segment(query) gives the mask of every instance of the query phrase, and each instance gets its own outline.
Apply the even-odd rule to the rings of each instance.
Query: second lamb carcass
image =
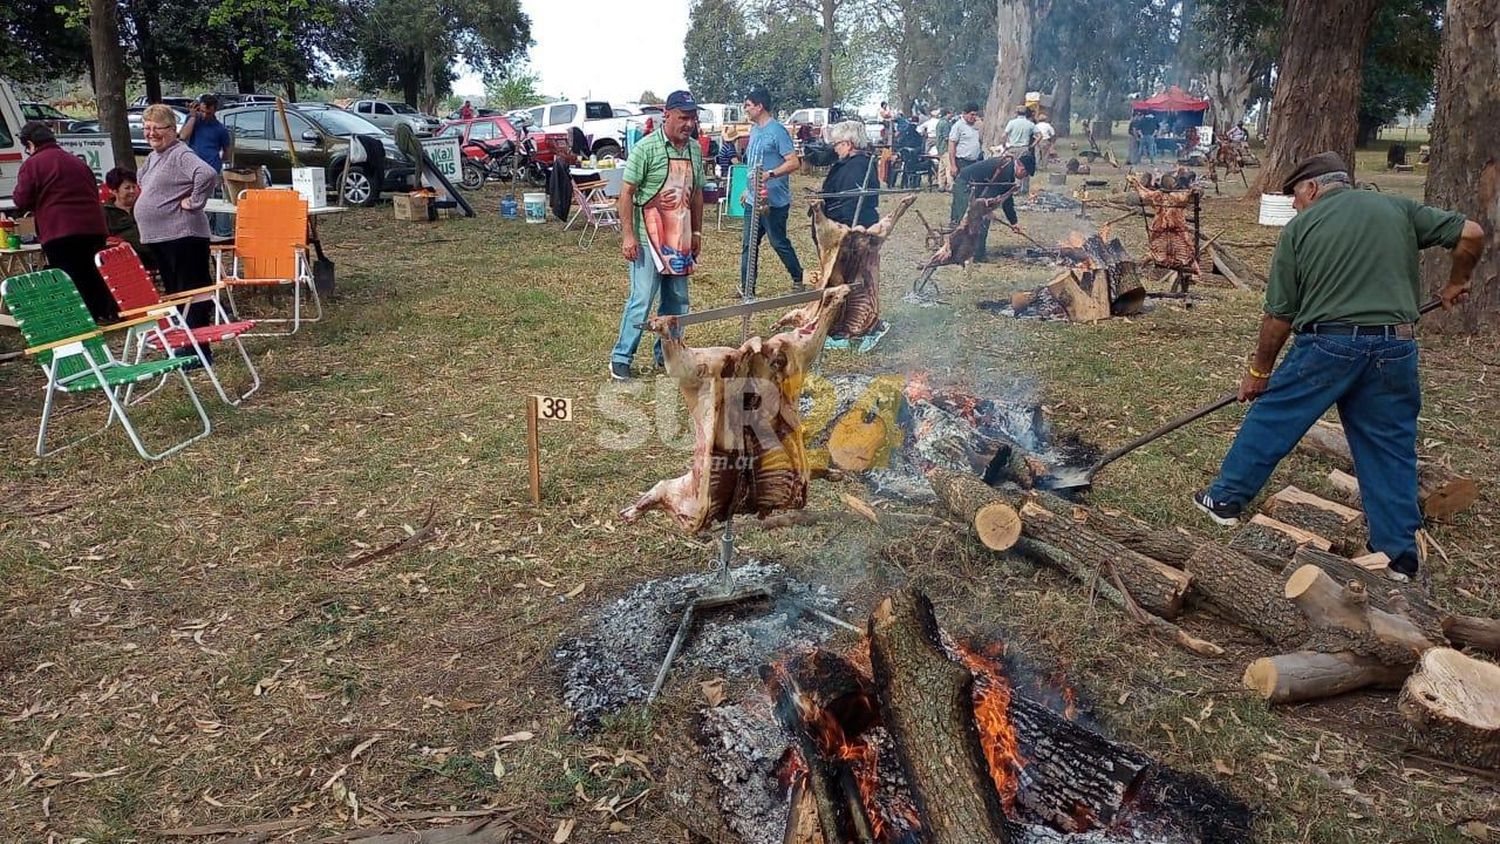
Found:
[[[868,228],[861,226],[848,226],[828,218],[824,213],[822,201],[815,201],[811,207],[814,234],[819,248],[820,259],[814,286],[824,289],[843,286],[849,287],[849,295],[841,316],[828,331],[836,337],[859,337],[868,333],[880,323],[879,276],[881,247],[903,215],[916,199],[916,194],[902,197],[893,211]],[[777,325],[807,325],[815,320],[821,304],[816,302],[787,314]]]
[[[628,522],[653,509],[667,509],[686,532],[696,534],[736,513],[753,512],[762,517],[776,511],[803,508],[810,476],[798,403],[804,381],[849,293],[843,285],[823,291],[816,322],[766,338],[753,337],[739,348],[717,347],[694,349],[674,337],[675,317],[657,317],[650,322],[652,330],[662,335],[667,374],[678,379],[694,429],[694,448],[687,474],[659,482],[621,514]]]

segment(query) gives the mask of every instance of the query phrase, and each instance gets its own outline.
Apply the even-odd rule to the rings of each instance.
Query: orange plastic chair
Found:
[[[221,250],[217,256],[218,278],[226,286],[232,310],[238,313],[234,292],[237,287],[275,287],[291,285],[293,294],[291,317],[256,318],[258,324],[290,324],[289,330],[256,333],[282,336],[294,334],[304,322],[318,322],[322,317],[322,306],[313,281],[307,240],[308,210],[306,202],[298,193],[288,190],[248,190],[242,192],[237,203],[235,241],[232,250]],[[316,316],[304,317],[301,311],[304,287],[315,309]],[[229,267],[225,268],[226,253],[230,256]]]

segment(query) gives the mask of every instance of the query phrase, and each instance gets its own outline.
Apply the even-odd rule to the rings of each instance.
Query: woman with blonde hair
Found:
[[[176,113],[164,104],[154,104],[143,110],[142,119],[146,141],[152,150],[138,174],[140,193],[133,208],[142,243],[150,246],[156,258],[163,286],[168,294],[209,286],[213,281],[210,266],[210,229],[205,207],[218,179],[217,173],[184,143],[179,139]],[[200,302],[189,307],[187,318],[189,326],[198,327],[211,323],[214,311],[212,302]]]

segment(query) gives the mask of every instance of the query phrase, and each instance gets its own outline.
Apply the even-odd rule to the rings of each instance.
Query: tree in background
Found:
[[[1359,103],[1357,147],[1365,147],[1373,140],[1379,128],[1394,121],[1401,113],[1420,111],[1431,99],[1434,92],[1436,67],[1442,39],[1441,28],[1444,0],[1386,0],[1377,14],[1365,52],[1365,63]]]
[[[430,111],[451,89],[455,63],[460,60],[487,78],[501,79],[510,74],[509,64],[521,56],[530,44],[530,21],[514,0],[350,0],[349,6],[358,37],[351,53],[362,83],[366,88],[399,91],[407,104]]]
[[[1267,144],[1267,152],[1252,193],[1279,193],[1283,182],[1301,158],[1325,151],[1334,151],[1353,167],[1359,102],[1366,43],[1380,0],[1288,0]]]
[[[1013,109],[1023,101],[1026,88],[1027,75],[1031,67],[1032,41],[1037,22],[1045,16],[1050,3],[1046,0],[997,0],[996,31],[996,65],[984,108],[983,138],[986,146],[998,145],[1002,140],[1004,127]]]
[[[690,11],[690,24],[684,43],[684,78],[698,99],[708,102],[730,102],[745,93],[740,71],[749,40],[744,13],[737,0],[695,0]]]
[[[1251,101],[1259,93],[1269,94],[1260,84],[1270,73],[1279,55],[1282,14],[1281,3],[1274,0],[1197,0],[1196,25],[1203,51],[1200,61],[1204,89],[1213,103],[1213,121],[1220,130],[1226,130],[1244,119]]]
[[[642,105],[664,105],[664,99],[648,88],[639,95],[637,102]]]
[[[92,61],[87,29],[84,23],[87,6],[65,5],[53,0],[6,0],[0,3],[0,76],[22,82],[35,82],[62,77],[75,77],[90,69]]]
[[[133,164],[134,158],[126,117],[125,88],[126,77],[117,14],[117,4],[112,0],[89,0],[89,31],[92,49],[94,90],[100,125],[110,137],[113,156],[116,162]]]
[[[330,68],[324,57],[326,52],[342,52],[332,48],[331,36],[340,20],[340,10],[335,0],[221,0],[209,7],[201,39],[187,42],[188,47],[201,56],[205,78],[215,66],[221,74],[227,72],[239,93],[254,93],[262,83],[280,84],[289,100],[296,101],[299,83],[318,84],[328,82]],[[182,33],[173,33],[173,41],[179,39]]]
[[[503,78],[485,80],[485,106],[506,111],[534,106],[546,102],[546,98],[538,92],[539,76],[526,70]]]
[[[1444,14],[1444,30],[1437,73],[1438,91],[1432,126],[1432,157],[1425,190],[1426,203],[1459,211],[1481,224],[1487,235],[1486,251],[1474,273],[1470,302],[1446,314],[1434,314],[1433,328],[1451,332],[1500,329],[1500,151],[1496,139],[1500,134],[1500,92],[1495,85],[1500,76],[1500,8],[1491,0],[1448,0]],[[1424,277],[1434,293],[1447,282],[1449,262],[1447,252],[1429,249],[1423,256]]]

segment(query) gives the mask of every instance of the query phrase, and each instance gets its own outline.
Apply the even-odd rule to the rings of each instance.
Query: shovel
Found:
[[[1094,475],[1106,466],[1141,447],[1192,422],[1237,402],[1238,396],[1237,390],[1173,420],[1104,455],[1093,465],[1085,469],[1067,469],[1046,479],[1044,484],[1052,491],[1072,492],[1086,490],[1092,486]],[[1419,317],[1441,307],[1441,300],[1434,298],[1420,307]]]

